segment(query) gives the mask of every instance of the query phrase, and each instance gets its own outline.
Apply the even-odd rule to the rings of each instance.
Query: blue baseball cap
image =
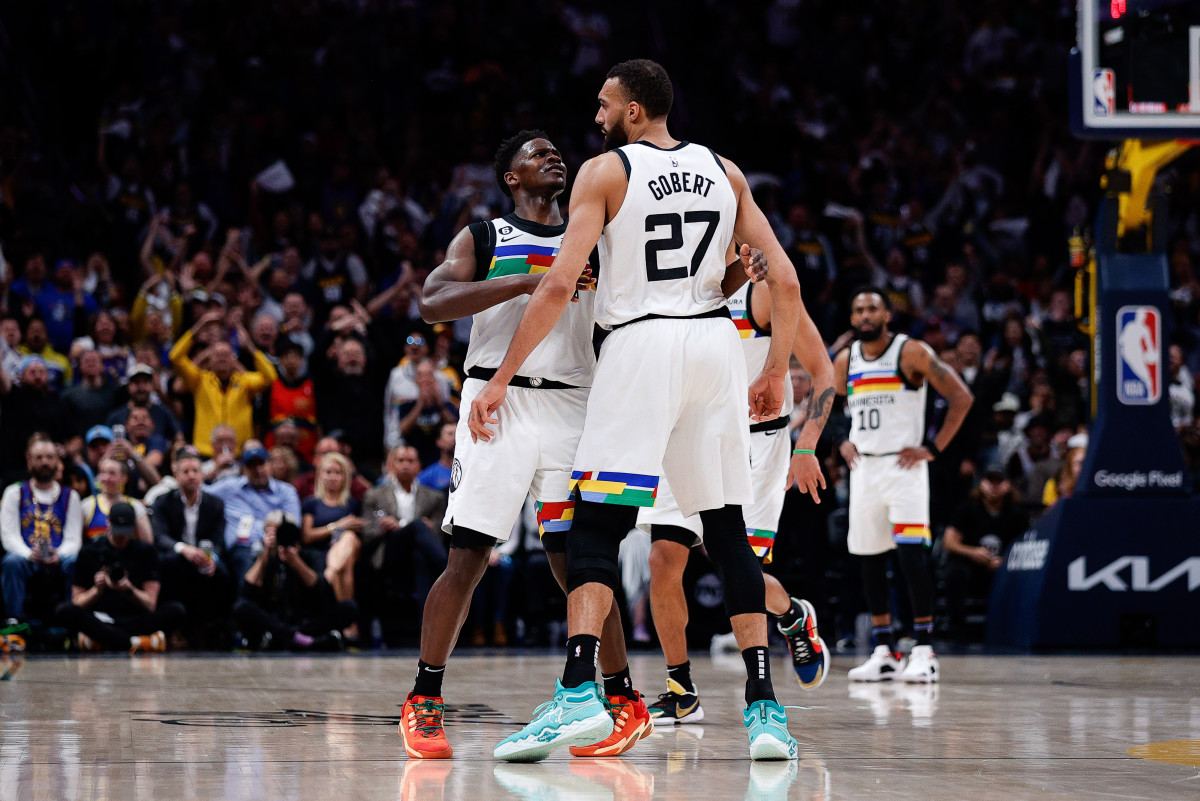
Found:
[[[269,461],[269,454],[267,450],[261,447],[253,447],[243,452],[241,459],[243,464],[247,464],[252,461],[259,460],[264,462]]]
[[[113,431],[109,426],[103,425],[96,425],[87,430],[85,438],[86,443],[90,445],[96,440],[101,439],[106,440],[111,443],[116,439]]]

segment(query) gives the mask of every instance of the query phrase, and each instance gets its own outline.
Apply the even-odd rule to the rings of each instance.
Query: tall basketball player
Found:
[[[568,656],[561,684],[528,726],[496,745],[495,757],[510,761],[538,761],[562,745],[580,745],[608,735],[614,726],[594,680],[599,640],[619,576],[617,557],[620,542],[636,521],[637,507],[653,505],[660,475],[668,478],[683,515],[701,514],[708,549],[726,587],[726,606],[747,667],[745,722],[752,759],[796,759],[798,750],[771,685],[762,572],[747,539],[741,506],[753,500],[748,460],[746,367],[722,286],[741,265],[724,263],[729,241],[762,243],[773,268],[767,273],[775,332],[764,366],[750,387],[749,406],[755,420],[775,419],[782,406],[790,352],[800,318],[800,292],[794,270],[736,166],[702,146],[672,138],[665,122],[674,97],[670,79],[663,67],[646,59],[615,65],[601,89],[597,117],[609,152],[584,163],[572,193],[569,223],[559,255],[531,299],[499,370],[469,405],[471,435],[487,441],[506,423],[508,382],[564,313],[597,241],[600,259],[595,310],[598,323],[613,330],[602,347],[572,478],[576,492],[575,518],[568,542]],[[815,481],[819,467],[813,459],[800,483]]]
[[[793,450],[786,428],[794,405],[791,382],[786,382],[784,403],[778,418],[750,424],[750,462],[755,501],[744,512],[747,536],[756,556],[769,564],[787,489],[798,475],[813,475],[804,466],[816,458],[814,451],[834,401],[833,368],[820,334],[804,310],[792,350],[814,383],[807,417]],[[683,518],[664,480],[654,507],[639,510],[638,526],[652,535],[650,597],[655,627],[667,662],[667,689],[649,709],[656,724],[698,723],[705,717],[696,687],[691,678],[686,639],[687,605],[682,580],[691,548],[702,540],[703,530],[699,515]],[[815,610],[807,600],[792,598],[775,576],[765,573],[766,609],[787,641],[797,679],[804,690],[817,689],[828,675],[830,654],[819,634]],[[756,377],[767,356],[773,332],[770,317],[769,289],[760,284],[747,283],[728,301],[744,347],[749,381]],[[821,483],[799,487],[819,503],[819,490],[825,486],[820,473],[815,474]]]
[[[504,422],[491,441],[472,441],[463,419],[459,422],[444,530],[452,537],[447,567],[432,588],[424,609],[418,671],[414,687],[403,706],[400,731],[407,753],[413,758],[449,758],[453,751],[444,733],[442,683],[447,661],[469,609],[472,593],[485,572],[493,546],[507,539],[528,494],[535,500],[541,537],[555,577],[566,587],[566,538],[573,512],[569,482],[595,365],[593,345],[593,278],[586,268],[574,285],[577,296],[542,343],[507,380],[510,389]],[[566,228],[556,199],[566,186],[567,171],[559,153],[543,131],[525,130],[504,141],[496,154],[495,169],[498,185],[514,199],[515,211],[501,218],[469,225],[450,244],[445,262],[429,274],[421,304],[422,317],[432,323],[475,315],[468,348],[463,398],[467,404],[496,372],[526,304],[560,246]],[[612,755],[628,749],[652,728],[645,705],[630,683],[619,610],[614,602],[606,611],[601,662],[606,672],[606,691],[624,726],[615,741],[595,744],[600,755]]]
[[[850,320],[857,340],[836,355],[834,365],[837,392],[846,396],[850,426],[849,439],[838,446],[850,470],[849,551],[862,557],[863,582],[877,646],[867,662],[849,671],[851,681],[881,681],[938,682],[940,666],[931,646],[933,587],[927,552],[930,545],[928,462],[938,457],[958,432],[973,402],[972,394],[954,370],[941,361],[927,344],[890,331],[891,305],[883,291],[867,287],[852,295]],[[896,651],[889,604],[888,559],[894,550],[909,588],[917,643],[906,662]],[[925,405],[926,383],[946,398],[949,406],[944,423],[934,439],[925,439]]]

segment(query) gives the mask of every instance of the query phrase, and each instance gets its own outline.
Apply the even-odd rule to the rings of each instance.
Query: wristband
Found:
[[[174,552],[177,554],[182,554],[185,547],[185,543],[181,542],[176,542],[173,547]]]
[[[922,445],[929,451],[934,458],[940,457],[941,451],[932,440],[927,438],[923,441]]]
[[[792,453],[794,455],[803,455],[801,454],[814,455],[815,457],[815,451],[811,449],[794,449]]]

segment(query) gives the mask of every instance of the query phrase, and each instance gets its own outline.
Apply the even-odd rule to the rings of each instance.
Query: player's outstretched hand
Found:
[[[769,269],[767,259],[761,249],[753,248],[746,244],[742,244],[739,251],[739,255],[749,280],[756,283],[765,279]]]
[[[498,410],[506,396],[507,386],[492,379],[488,381],[478,395],[472,401],[469,414],[468,423],[473,442],[477,442],[481,439],[486,442],[495,436],[495,431],[487,427],[488,424],[499,424]]]
[[[784,377],[774,378],[760,373],[750,385],[749,392],[750,418],[756,422],[772,420],[778,417],[782,409],[784,394]]]
[[[821,502],[819,492],[826,488],[826,482],[817,457],[812,454],[793,454],[789,468],[787,488],[791,487],[794,482],[802,493],[808,493],[817,504]]]

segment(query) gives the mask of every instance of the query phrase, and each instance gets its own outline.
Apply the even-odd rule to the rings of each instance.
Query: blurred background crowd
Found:
[[[926,340],[962,375],[977,399],[966,428],[931,470],[940,628],[947,637],[976,638],[991,573],[1004,549],[1047,506],[1071,493],[1085,444],[1092,365],[1075,310],[1069,243],[1094,217],[1104,151],[1069,136],[1066,55],[1075,37],[1071,0],[959,3],[950,0],[685,2],[332,0],[45,0],[0,8],[0,470],[8,489],[2,507],[5,619],[73,620],[71,606],[96,611],[84,647],[160,647],[143,636],[164,629],[179,647],[308,648],[405,644],[416,634],[423,595],[446,561],[441,526],[470,320],[427,326],[416,311],[424,280],[462,226],[508,212],[491,160],[499,140],[524,127],[547,129],[572,171],[601,148],[594,98],[611,63],[645,55],[662,61],[677,84],[671,129],[738,162],[798,271],[806,305],[833,352],[847,343],[849,289],[878,285],[895,307],[892,328]],[[826,441],[827,502],[789,497],[771,570],[830,617],[842,646],[853,646],[862,596],[845,548],[846,472]],[[1175,308],[1169,370],[1172,415],[1190,464],[1200,470],[1194,377],[1200,369],[1200,162],[1179,159],[1159,179],[1174,198],[1168,248]],[[560,634],[563,612],[530,521],[495,556],[466,635],[474,644],[543,643]],[[687,578],[697,642],[720,630],[720,588],[698,554]],[[625,588],[636,640],[649,642],[637,570]],[[61,517],[58,545],[39,546],[39,519]],[[931,392],[928,425],[935,432],[945,405]],[[53,482],[77,492],[55,507]],[[807,395],[807,377],[795,369],[797,398]]]

